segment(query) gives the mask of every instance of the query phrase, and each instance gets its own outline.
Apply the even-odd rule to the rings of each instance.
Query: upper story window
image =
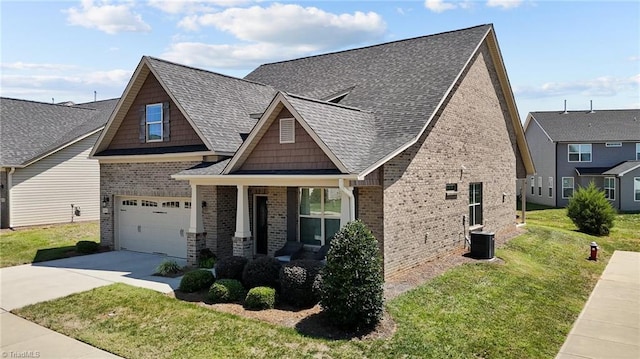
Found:
[[[140,131],[140,142],[160,142],[169,140],[169,103],[167,102],[161,103],[149,104],[141,108]]]
[[[622,147],[622,142],[606,142],[605,145],[605,147]]]
[[[636,160],[640,160],[640,143],[636,143]]]
[[[591,162],[592,158],[592,148],[591,144],[568,144],[568,162]]]

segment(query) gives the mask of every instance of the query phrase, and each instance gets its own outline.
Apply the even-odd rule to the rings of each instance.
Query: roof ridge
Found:
[[[419,39],[443,35],[451,33],[466,31],[473,29],[482,27],[487,26],[493,27],[493,24],[489,23],[485,24],[482,24],[466,28],[446,31],[434,34],[424,35],[409,38],[390,41],[356,48],[342,50],[306,56],[298,58],[279,61],[261,64],[259,67],[276,64],[291,62],[306,59],[338,54],[343,53],[360,50],[377,47],[383,46],[396,43],[411,41]]]
[[[81,107],[78,107],[78,105],[66,105],[62,103],[51,103],[33,100],[24,99],[20,99],[8,97],[0,97],[1,100],[8,100],[15,101],[26,102],[34,104],[43,105],[54,106],[62,108],[70,108],[88,110],[95,110],[93,109]]]
[[[632,108],[628,109],[598,109],[593,111],[593,113],[604,112],[628,111],[640,111],[640,108]],[[552,110],[548,111],[533,111],[529,112],[533,115],[533,114],[548,113],[553,113],[564,114],[565,112],[564,110]],[[586,109],[582,110],[567,110],[566,112],[569,113],[591,113],[589,109]]]
[[[143,58],[150,59],[166,63],[172,65],[182,67],[184,68],[207,73],[243,82],[259,85],[266,87],[273,88],[266,84],[260,83],[258,82],[232,76],[209,70],[192,66],[186,65],[147,55],[144,55]]]
[[[91,104],[110,101],[117,100],[121,99],[119,98],[121,97],[115,97],[113,98],[100,100],[84,102],[83,103],[79,103],[73,106],[79,106]]]
[[[300,95],[290,93],[282,91],[282,92],[288,96],[289,96],[303,100],[314,102],[322,104],[327,105],[338,107],[345,109],[366,113],[372,113],[374,112],[370,111],[351,106],[344,105],[342,104],[325,101]]]

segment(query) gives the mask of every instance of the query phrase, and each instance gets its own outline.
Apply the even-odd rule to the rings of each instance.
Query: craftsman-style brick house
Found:
[[[301,241],[311,250],[329,242],[336,231],[345,223],[360,217],[372,230],[380,244],[386,277],[452,251],[463,249],[468,230],[481,229],[503,235],[515,229],[516,178],[523,179],[534,171],[492,25],[483,25],[467,29],[260,66],[242,80],[149,57],[143,57],[92,153],[101,163],[101,193],[105,207],[101,219],[101,242],[114,248],[163,253],[196,262],[199,250],[208,246],[219,256],[272,254],[287,241]]]
[[[623,211],[640,212],[640,109],[596,110],[591,109],[580,111],[550,111],[529,113],[524,127],[527,141],[530,146],[537,173],[529,177],[526,187],[527,201],[540,204],[557,207],[565,207],[576,188],[588,186],[591,181],[599,188],[603,190],[614,208]]]

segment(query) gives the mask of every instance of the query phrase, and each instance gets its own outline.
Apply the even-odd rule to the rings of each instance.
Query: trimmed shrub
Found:
[[[279,261],[272,257],[263,256],[247,263],[247,264],[244,268],[242,275],[242,283],[249,289],[260,286],[276,288],[278,281],[279,273],[281,265]]]
[[[341,327],[361,329],[375,326],[382,317],[383,309],[383,289],[382,260],[376,239],[360,220],[349,223],[340,230],[331,241],[331,247],[327,255],[327,262],[322,272],[322,279],[320,295],[320,303],[334,324]]]
[[[181,280],[179,287],[180,291],[189,293],[198,291],[202,289],[208,288],[211,286],[215,279],[213,275],[210,271],[206,270],[196,270],[184,274]]]
[[[76,244],[75,249],[76,247],[76,252],[84,254],[88,254],[97,253],[99,249],[99,243],[92,241],[88,241],[82,240],[84,241],[78,241]]]
[[[214,268],[214,266],[216,262],[215,258],[211,257],[210,258],[202,259],[199,260],[198,265],[199,268],[204,268],[209,269]]]
[[[253,310],[257,310],[272,309],[275,304],[276,292],[274,288],[259,286],[260,287],[255,287],[249,290],[245,299],[244,304],[245,308]]]
[[[322,262],[315,260],[303,259],[293,261],[285,264],[281,267],[279,277],[281,293],[281,297],[287,302],[297,307],[301,308],[310,307],[318,303],[319,299],[319,290],[320,272],[324,266]]]
[[[156,273],[162,276],[174,275],[180,272],[182,268],[181,268],[175,260],[164,260],[161,264],[157,266],[156,271]]]
[[[608,235],[612,227],[613,229],[616,212],[605,197],[605,193],[597,188],[592,181],[587,188],[581,187],[576,190],[570,199],[567,208],[567,215],[578,228],[582,232],[594,235]]]
[[[244,257],[238,256],[232,256],[230,257],[222,258],[215,263],[215,271],[217,279],[235,279],[241,281],[244,268],[248,261],[248,259]]]
[[[237,280],[233,279],[219,279],[211,285],[208,294],[208,299],[214,303],[225,303],[234,302],[239,300],[243,298],[245,290],[241,283]]]

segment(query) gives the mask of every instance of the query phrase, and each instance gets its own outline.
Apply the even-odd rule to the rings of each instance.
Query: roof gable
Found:
[[[575,142],[579,141],[592,142],[619,141],[638,141],[640,138],[640,109],[631,109],[627,110],[568,111],[566,113],[561,111],[531,112],[528,117],[537,122],[550,139],[556,142]]]
[[[21,167],[29,164],[51,153],[94,133],[103,127],[116,104],[117,99],[99,101],[70,106],[6,98],[1,98],[0,103],[0,117],[2,121],[2,128],[0,142],[0,165]]]

